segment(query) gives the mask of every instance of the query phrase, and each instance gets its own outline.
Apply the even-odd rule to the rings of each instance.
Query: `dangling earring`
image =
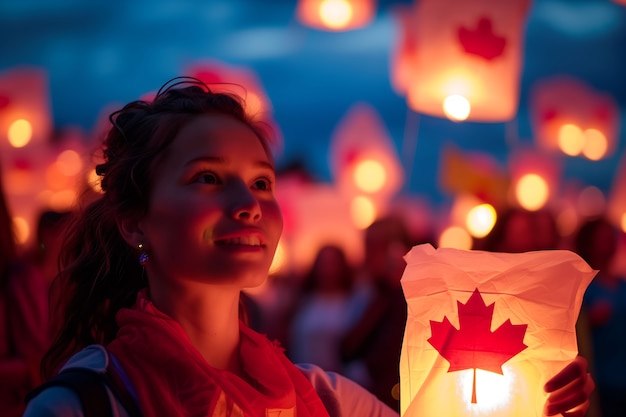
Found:
[[[143,267],[148,262],[149,258],[148,254],[145,251],[143,246],[143,242],[138,245],[138,247],[141,252],[138,259],[139,264]]]

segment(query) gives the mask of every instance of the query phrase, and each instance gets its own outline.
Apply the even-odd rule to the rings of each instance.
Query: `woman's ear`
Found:
[[[132,247],[137,248],[139,244],[144,244],[144,234],[140,226],[140,222],[137,218],[128,216],[128,217],[119,218],[116,222],[117,223],[117,227],[123,239]]]

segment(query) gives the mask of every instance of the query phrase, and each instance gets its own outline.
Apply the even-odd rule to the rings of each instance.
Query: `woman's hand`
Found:
[[[549,395],[545,409],[545,415],[550,416],[560,414],[567,417],[583,417],[590,405],[589,398],[596,385],[587,370],[587,360],[581,356],[577,356],[573,361],[545,384],[544,389]]]

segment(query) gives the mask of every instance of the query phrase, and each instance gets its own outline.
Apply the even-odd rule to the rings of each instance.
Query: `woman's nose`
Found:
[[[260,205],[258,199],[248,187],[244,184],[238,184],[232,189],[231,202],[231,214],[236,220],[253,221],[255,222],[261,219],[262,214]]]

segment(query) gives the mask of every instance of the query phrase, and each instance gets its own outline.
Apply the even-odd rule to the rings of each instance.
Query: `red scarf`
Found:
[[[139,293],[137,303],[132,309],[121,309],[116,318],[120,328],[116,338],[107,348],[118,360],[135,388],[140,408],[144,416],[205,416],[218,417],[243,416],[250,417],[279,415],[283,417],[329,417],[315,390],[309,381],[289,360],[282,351],[264,336],[253,331],[242,323],[240,327],[241,334],[240,353],[244,370],[254,381],[254,387],[232,372],[216,369],[209,365],[191,343],[181,326],[174,320],[158,310],[148,299],[145,290]]]

